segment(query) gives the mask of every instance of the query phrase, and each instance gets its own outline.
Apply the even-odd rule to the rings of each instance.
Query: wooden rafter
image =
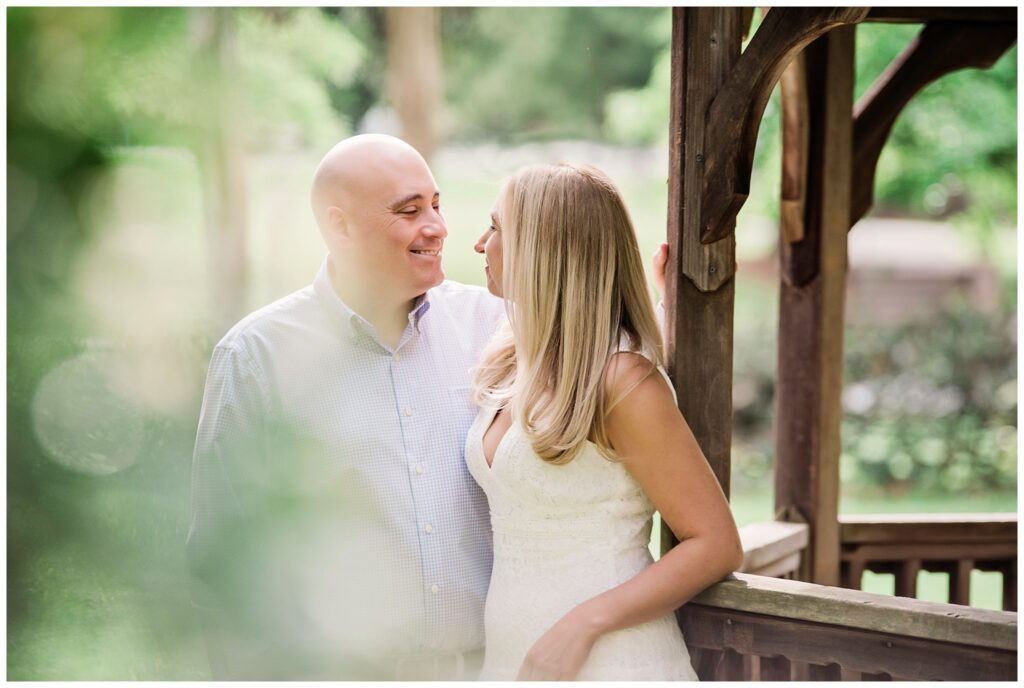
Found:
[[[874,201],[874,179],[880,154],[898,116],[913,97],[926,86],[946,74],[965,68],[987,68],[996,62],[1016,40],[1016,23],[952,22],[930,22],[892,64],[858,102],[855,108],[853,173],[852,178],[851,228],[870,209]]]
[[[1009,22],[1015,25],[1017,20],[1017,8],[1011,7],[872,7],[864,21],[868,22],[891,23],[918,23],[934,21],[977,22]]]
[[[857,23],[865,17],[869,8],[773,8],[769,10],[746,49],[734,65],[722,87],[715,96],[707,113],[708,127],[705,138],[701,241],[707,243],[717,241],[728,235],[733,220],[747,198],[757,135],[764,110],[771,92],[786,66],[797,53],[817,37],[839,26]]]

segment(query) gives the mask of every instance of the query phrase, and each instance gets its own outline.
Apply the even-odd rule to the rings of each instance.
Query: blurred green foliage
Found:
[[[495,139],[506,141],[559,137],[599,138],[602,132],[605,97],[615,90],[638,87],[647,81],[656,56],[669,43],[670,9],[662,8],[559,7],[537,8],[490,7],[486,8],[449,8],[442,15],[442,42],[444,49],[447,104],[451,110],[450,135],[459,140]]]
[[[1017,480],[1017,350],[1015,308],[1005,302],[994,313],[982,313],[963,303],[953,302],[937,315],[893,327],[849,326],[845,338],[841,477],[844,491],[856,495],[906,493],[958,495],[1013,491]],[[735,444],[733,455],[734,485],[749,490],[771,475],[773,448],[771,430],[774,389],[774,346],[765,346],[765,339],[775,339],[774,332],[752,331],[738,333],[734,420]]]
[[[14,91],[20,103],[38,122],[58,131],[71,131],[103,145],[191,145],[196,128],[210,116],[197,85],[196,70],[202,67],[195,52],[199,31],[194,13],[210,11],[199,8],[11,8],[8,33],[20,43],[8,64],[17,81],[33,87]],[[349,131],[332,106],[327,90],[349,84],[363,59],[363,47],[344,25],[311,8],[278,9],[236,9],[227,14],[234,35],[224,41],[237,71],[245,121],[238,123],[250,147],[259,150],[283,135],[292,135],[293,143],[325,145]]]
[[[842,464],[844,479],[864,484],[949,493],[1014,489],[1017,476],[1017,359],[1016,322],[1012,312],[980,313],[965,304],[954,304],[936,318],[887,329],[861,329],[847,337]]]

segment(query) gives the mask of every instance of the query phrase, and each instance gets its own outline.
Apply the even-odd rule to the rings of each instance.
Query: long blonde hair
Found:
[[[606,430],[606,416],[613,402],[605,396],[605,370],[624,336],[630,350],[644,352],[654,365],[663,363],[661,338],[648,291],[635,232],[617,188],[607,175],[591,166],[541,164],[523,168],[504,183],[498,205],[503,257],[502,287],[511,324],[493,336],[474,374],[474,394],[478,403],[506,407],[519,419],[538,456],[553,464],[569,463],[590,438],[606,458],[614,457]]]

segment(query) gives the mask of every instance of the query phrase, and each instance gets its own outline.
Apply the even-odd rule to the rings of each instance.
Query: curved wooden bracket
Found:
[[[1016,42],[1017,28],[1015,23],[959,22],[930,22],[902,53],[892,63],[858,102],[854,111],[854,152],[851,197],[851,227],[869,211],[874,202],[874,181],[879,157],[897,118],[909,101],[926,86],[946,74],[965,68],[989,68]]]
[[[703,157],[705,162],[700,239],[703,244],[718,241],[728,234],[732,221],[747,198],[757,135],[763,113],[772,89],[795,54],[816,38],[836,27],[861,22],[870,8],[771,8],[745,50],[739,58],[709,107]]]

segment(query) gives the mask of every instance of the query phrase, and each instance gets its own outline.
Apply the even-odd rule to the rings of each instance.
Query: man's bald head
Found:
[[[316,220],[322,231],[326,229],[329,208],[334,206],[346,211],[354,203],[366,198],[366,192],[376,186],[380,174],[393,170],[398,163],[413,164],[419,163],[429,172],[427,165],[420,154],[409,144],[395,137],[381,134],[363,134],[344,139],[329,150],[320,162],[315,172],[310,194],[311,206]]]
[[[337,144],[324,156],[315,173],[310,195],[312,208],[330,255],[335,276],[348,284],[349,288],[334,286],[350,296],[355,289],[366,289],[373,293],[393,295],[396,303],[406,303],[442,281],[441,252],[447,230],[440,208],[440,193],[429,168],[420,154],[404,141],[390,136],[372,134],[352,137]]]

